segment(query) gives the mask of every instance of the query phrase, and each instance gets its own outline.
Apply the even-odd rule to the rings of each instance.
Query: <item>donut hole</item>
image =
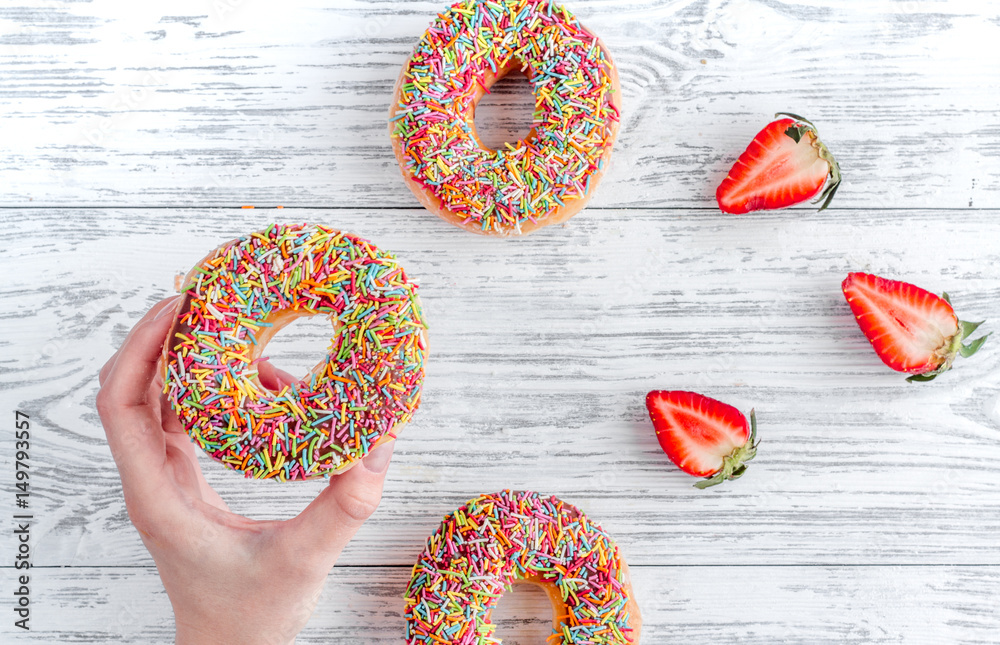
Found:
[[[505,143],[516,144],[530,136],[534,121],[535,99],[529,79],[516,67],[503,76],[490,87],[490,91],[481,98],[475,109],[475,129],[480,142],[483,146],[491,150],[496,150],[504,147]]]
[[[316,367],[325,365],[335,331],[329,317],[322,315],[306,315],[296,317],[282,324],[276,325],[278,328],[267,342],[261,353],[262,357],[267,357],[273,366],[291,374],[298,380],[305,379]]]
[[[503,594],[490,614],[490,622],[496,626],[495,637],[500,638],[505,645],[535,645],[548,642],[553,632],[553,607],[548,594],[543,587],[537,584],[525,582],[518,582],[513,585],[510,591]]]

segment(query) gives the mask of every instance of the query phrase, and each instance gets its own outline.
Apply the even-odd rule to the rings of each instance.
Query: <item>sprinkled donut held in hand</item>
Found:
[[[554,497],[542,497],[538,493],[504,491],[475,498],[445,518],[437,532],[431,536],[415,567],[405,597],[406,645],[499,645],[489,616],[507,587],[513,583],[524,582],[539,584],[547,591],[554,610],[552,644],[558,636],[562,645],[590,644],[631,645],[640,642],[641,620],[627,568],[611,538],[576,508]]]
[[[563,8],[547,0],[466,0],[453,5],[432,24],[405,65],[396,86],[389,119],[392,144],[406,183],[426,208],[447,221],[473,232],[502,236],[522,234],[569,219],[585,206],[605,169],[619,125],[619,84],[616,70],[603,43]],[[476,104],[492,85],[514,69],[522,69],[531,84],[536,102],[533,127],[525,139],[499,150],[488,149],[477,136],[474,121]]]
[[[426,350],[425,326],[416,289],[392,255],[355,236],[316,225],[276,225],[225,244],[205,258],[186,276],[176,318],[164,347],[164,376],[166,396],[191,438],[213,458],[249,477],[300,480],[317,478],[347,470],[382,441],[392,440],[419,405]],[[327,358],[300,381],[273,393],[260,384],[256,366],[268,341],[284,326],[301,316],[328,315],[335,329]]]

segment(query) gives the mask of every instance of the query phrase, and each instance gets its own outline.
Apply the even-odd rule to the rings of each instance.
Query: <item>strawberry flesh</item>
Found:
[[[981,338],[966,346],[961,343],[979,324],[959,321],[950,303],[945,299],[912,284],[883,278],[874,275],[856,272],[849,274],[842,284],[842,289],[859,326],[883,362],[896,371],[926,376],[918,380],[928,380],[937,374],[948,370],[959,353],[967,357],[978,350],[985,338]]]
[[[828,204],[840,181],[839,167],[825,146],[819,141],[814,127],[806,120],[799,118],[782,118],[771,123],[758,133],[734,165],[717,190],[717,199],[720,209],[727,213],[741,214],[757,210],[778,209],[807,201],[818,196],[825,199],[822,209]]]
[[[695,476],[713,477],[718,481],[702,482],[697,486],[702,487],[741,476],[745,468],[745,461],[752,459],[755,447],[747,420],[737,408],[693,392],[679,391],[651,391],[646,398],[646,404],[660,445],[667,455],[682,471]]]

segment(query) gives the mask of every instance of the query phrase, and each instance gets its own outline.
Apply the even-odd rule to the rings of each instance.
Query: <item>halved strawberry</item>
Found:
[[[855,272],[849,274],[842,284],[842,289],[860,327],[883,362],[894,370],[913,374],[907,381],[927,381],[950,369],[957,355],[968,357],[978,351],[990,333],[964,345],[963,341],[983,323],[971,323],[958,320],[946,293],[941,297],[908,283],[883,278],[869,274]]]
[[[751,410],[749,427],[747,420],[737,408],[693,392],[679,391],[652,391],[647,394],[646,404],[660,445],[672,462],[688,474],[709,478],[694,485],[701,489],[740,477],[747,469],[746,463],[756,455],[756,427],[755,412]]]
[[[815,127],[807,120],[794,114],[778,113],[774,117],[787,116],[769,124],[759,132],[734,165],[717,190],[717,201],[722,212],[740,214],[756,210],[779,209],[806,201],[818,196],[817,201],[822,201],[820,211],[828,206],[841,182],[839,166],[825,145],[819,141]]]

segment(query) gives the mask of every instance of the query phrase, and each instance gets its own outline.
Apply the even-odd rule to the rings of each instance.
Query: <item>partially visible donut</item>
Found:
[[[478,645],[499,644],[489,615],[506,589],[513,583],[524,582],[538,584],[546,590],[554,610],[553,635],[563,645],[591,644],[630,645],[640,642],[641,618],[633,593],[628,568],[611,538],[578,509],[556,498],[532,492],[504,491],[475,498],[444,518],[417,561],[405,595],[406,645]]]
[[[397,81],[390,113],[390,129],[393,148],[407,184],[425,207],[445,220],[473,232],[491,235],[516,235],[567,220],[584,207],[607,166],[619,124],[620,93],[617,72],[603,43],[564,8],[547,0],[463,0],[439,15],[421,39]],[[533,128],[525,139],[499,150],[488,149],[479,139],[474,124],[476,104],[491,86],[515,68],[526,73],[537,102]]]
[[[425,326],[416,289],[393,256],[360,238],[318,225],[275,225],[225,244],[206,257],[186,276],[175,320],[164,346],[165,393],[184,427],[196,444],[225,466],[244,472],[247,477],[301,480],[326,476],[351,467],[381,441],[391,440],[419,406],[426,351]],[[258,380],[257,365],[270,338],[295,318],[324,314],[331,319],[334,334],[327,357],[303,379],[277,393],[265,389]]]

